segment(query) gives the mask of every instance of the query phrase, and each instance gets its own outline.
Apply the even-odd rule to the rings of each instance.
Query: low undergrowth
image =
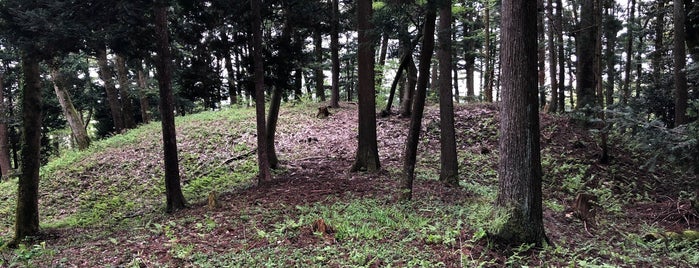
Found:
[[[661,187],[663,182],[686,186],[687,178],[671,166],[661,166],[654,171],[642,170],[643,160],[622,148],[612,147],[613,163],[603,166],[596,161],[597,148],[595,137],[571,124],[567,118],[542,115],[542,154],[545,227],[552,244],[537,249],[532,245],[504,246],[492,243],[486,235],[493,221],[492,206],[497,194],[497,108],[487,105],[461,105],[456,107],[460,170],[460,188],[445,187],[438,182],[439,131],[429,127],[438,124],[437,107],[428,107],[418,158],[417,179],[412,202],[395,201],[407,120],[399,118],[380,119],[378,132],[383,171],[375,174],[348,173],[356,146],[356,106],[346,103],[326,119],[314,118],[316,105],[283,106],[276,145],[283,165],[275,174],[274,183],[254,187],[256,170],[253,110],[245,107],[177,118],[183,190],[191,208],[171,215],[164,215],[159,126],[156,122],[97,143],[87,151],[67,153],[42,169],[41,198],[42,241],[0,251],[0,266],[11,266],[228,267],[479,267],[506,266],[581,266],[585,267],[650,266],[693,267],[699,265],[699,241],[688,239],[647,239],[647,234],[698,228],[697,219],[685,209],[690,197],[684,190]],[[16,180],[0,183],[0,244],[11,239]],[[578,192],[596,196],[595,217],[585,223],[574,215],[572,205]],[[207,208],[206,197],[213,191],[219,193],[219,207]]]

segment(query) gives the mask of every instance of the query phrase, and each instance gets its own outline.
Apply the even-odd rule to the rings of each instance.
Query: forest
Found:
[[[254,0],[238,1],[208,0],[0,0],[0,267],[579,267],[699,267],[699,9],[695,0]]]

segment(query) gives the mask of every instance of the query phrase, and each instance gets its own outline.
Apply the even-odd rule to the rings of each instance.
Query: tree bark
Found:
[[[41,141],[42,96],[39,60],[25,52],[22,56],[22,67],[24,79],[24,84],[22,102],[22,134],[21,157],[21,174],[18,181],[17,200],[15,231],[15,236],[12,244],[19,244],[24,238],[39,234],[39,213],[38,202],[40,161]]]
[[[54,67],[51,71],[51,76],[54,89],[55,92],[60,105],[71,130],[72,135],[75,140],[79,150],[83,150],[88,148],[90,144],[90,139],[88,135],[84,124],[81,117],[78,113],[74,106],[70,96],[65,87],[63,78],[59,71]]]
[[[0,181],[7,179],[12,172],[12,168],[11,164],[9,142],[9,133],[7,123],[9,121],[8,106],[5,101],[4,90],[4,80],[5,76],[4,73],[0,72],[0,170],[1,174]]]
[[[261,0],[253,0],[250,2],[252,13],[251,27],[253,36],[252,45],[252,54],[254,65],[254,77],[256,109],[256,115],[258,152],[258,165],[259,169],[258,184],[262,184],[270,182],[272,178],[270,167],[268,152],[265,148],[267,149],[265,116],[264,75],[264,70],[262,54],[262,33]]]
[[[400,113],[402,117],[407,117],[411,115],[413,98],[415,92],[417,81],[417,68],[415,65],[412,54],[410,54],[408,58],[407,69],[406,73],[407,77],[407,83],[402,100]]]
[[[124,123],[119,96],[116,89],[112,78],[113,76],[112,72],[108,64],[107,53],[106,47],[100,46],[97,50],[97,59],[99,70],[98,74],[101,80],[103,81],[105,89],[107,95],[108,103],[110,109],[115,131],[120,132],[125,129]]]
[[[688,103],[688,97],[686,68],[686,53],[685,44],[686,40],[685,23],[685,13],[683,0],[674,0],[674,22],[673,20],[675,37],[673,43],[673,59],[675,92],[675,127],[689,122],[686,114]]]
[[[452,65],[452,42],[451,38],[452,6],[451,1],[445,1],[440,8],[440,15],[438,36],[439,42],[439,47],[437,51],[440,71],[439,81],[440,95],[440,152],[440,181],[448,185],[457,187],[459,185],[458,174],[458,163],[454,123],[454,109],[452,89],[452,79],[451,75]]]
[[[172,81],[171,58],[169,35],[167,21],[168,16],[167,11],[168,5],[166,0],[158,0],[154,8],[155,28],[155,35],[157,39],[157,65],[160,99],[160,106],[163,141],[166,197],[166,212],[171,213],[186,208],[186,202],[181,189],[179,171],[179,167],[174,114],[174,98],[172,90]]]
[[[358,98],[359,102],[358,113],[358,145],[355,162],[351,168],[352,172],[364,170],[371,172],[375,172],[380,170],[380,163],[378,151],[376,129],[376,115],[374,63],[374,51],[372,43],[372,33],[374,28],[369,19],[372,17],[372,0],[357,0],[358,38]]]
[[[400,184],[400,200],[410,200],[412,197],[413,183],[415,176],[414,172],[416,163],[417,151],[422,120],[426,96],[427,84],[429,79],[431,60],[434,48],[434,38],[436,14],[434,0],[428,0],[423,31],[423,42],[420,53],[419,70],[419,74],[416,91],[414,96],[412,112],[405,149],[404,156],[403,172]]]
[[[121,108],[124,121],[124,127],[127,129],[132,129],[136,126],[135,120],[133,116],[133,106],[131,101],[130,92],[130,87],[127,75],[127,70],[126,61],[122,55],[117,54],[116,59],[117,73],[119,85],[119,94],[121,98]]]
[[[502,102],[500,114],[500,139],[499,143],[500,157],[498,172],[499,180],[499,189],[496,201],[496,219],[493,228],[493,236],[500,242],[512,244],[534,243],[541,246],[546,239],[543,222],[542,193],[542,174],[540,158],[539,123],[537,92],[537,50],[536,17],[530,15],[536,12],[536,2],[527,0],[502,1],[502,47],[501,51],[502,73]]]
[[[330,106],[333,108],[338,108],[339,106],[340,93],[339,86],[340,65],[339,54],[339,9],[339,0],[331,0],[331,49],[332,72],[331,83],[331,99]]]

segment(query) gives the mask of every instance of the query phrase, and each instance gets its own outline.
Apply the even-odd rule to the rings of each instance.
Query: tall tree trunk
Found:
[[[330,106],[334,108],[338,108],[339,106],[340,93],[339,86],[340,66],[339,53],[339,8],[339,0],[331,0],[331,56],[332,66],[331,89],[331,99]]]
[[[116,61],[118,81],[120,86],[119,89],[119,94],[121,97],[121,105],[122,113],[124,120],[124,127],[128,129],[132,129],[136,126],[135,120],[133,114],[133,106],[131,101],[130,92],[130,87],[127,75],[127,70],[126,61],[122,55],[118,54],[116,56]]]
[[[148,97],[147,95],[148,89],[147,81],[148,71],[144,68],[142,63],[139,63],[137,68],[138,76],[139,97],[141,117],[144,124],[148,124],[150,121],[150,113],[149,115],[150,107]]]
[[[375,29],[368,18],[372,17],[372,0],[357,0],[358,54],[358,98],[359,102],[358,113],[358,145],[355,162],[351,168],[353,172],[364,170],[371,172],[375,172],[380,170],[380,163],[377,144],[375,98],[374,51],[372,44],[372,33]]]
[[[97,59],[99,70],[98,74],[101,80],[103,81],[107,96],[109,106],[114,126],[116,132],[120,132],[125,129],[124,123],[119,96],[115,87],[113,80],[113,75],[111,70],[108,64],[107,53],[106,47],[100,46],[97,50]]]
[[[262,54],[262,33],[261,0],[250,0],[252,15],[251,26],[253,38],[252,43],[252,54],[254,65],[254,77],[256,109],[256,115],[258,152],[258,165],[259,169],[258,184],[269,183],[272,178],[269,161],[266,140],[265,108],[264,83],[264,70]]]
[[[607,81],[604,94],[606,107],[611,107],[614,103],[613,95],[617,76],[616,65],[616,56],[615,51],[617,40],[617,34],[620,29],[620,24],[617,24],[616,19],[616,14],[614,14],[614,10],[611,3],[607,2],[605,9],[607,20],[612,20],[603,23],[605,31],[606,47],[605,54],[607,74]]]
[[[42,94],[40,73],[39,60],[25,51],[22,56],[22,67],[24,79],[24,84],[22,100],[22,134],[21,157],[21,172],[18,183],[15,231],[15,236],[12,244],[18,244],[25,238],[29,236],[36,236],[39,232],[39,212],[38,203],[40,161],[41,141]]]
[[[545,75],[546,71],[546,64],[545,66],[546,58],[545,33],[544,20],[544,0],[537,0],[537,26],[538,48],[538,78],[539,100],[539,108],[543,109],[546,103],[547,95],[546,89],[545,87],[546,79]]]
[[[547,46],[550,54],[549,61],[549,75],[551,82],[551,101],[549,104],[549,113],[556,113],[558,109],[558,87],[557,66],[558,68],[557,58],[558,56],[555,42],[556,38],[555,21],[553,10],[553,0],[548,0],[546,9],[547,13],[548,23],[548,32]]]
[[[163,140],[164,162],[166,194],[166,212],[171,213],[186,207],[186,202],[181,189],[175,124],[174,115],[175,108],[172,87],[171,55],[168,28],[167,15],[168,1],[164,0],[158,0],[154,8],[155,28],[155,35],[157,39],[157,68],[159,87],[161,120]]]
[[[90,144],[90,140],[81,117],[75,108],[69,94],[65,88],[64,79],[58,70],[54,67],[51,71],[51,76],[54,89],[55,92],[60,105],[71,130],[72,135],[75,140],[79,150],[83,150],[88,148]]]
[[[316,94],[319,101],[326,101],[324,86],[323,62],[322,39],[321,31],[318,25],[314,30],[313,35],[314,48],[315,60],[314,74],[315,88]]]
[[[594,22],[596,34],[595,37],[595,54],[593,71],[595,75],[596,93],[597,102],[596,106],[600,108],[599,117],[605,125],[606,123],[606,115],[604,111],[605,105],[605,97],[602,76],[603,71],[602,60],[602,0],[594,0]],[[608,135],[606,130],[602,129],[600,136],[601,142],[600,146],[602,150],[600,158],[600,163],[605,164],[609,164],[608,145]]]
[[[454,123],[454,106],[453,102],[451,72],[453,63],[452,58],[452,36],[451,32],[452,14],[452,1],[445,1],[440,8],[440,15],[438,36],[439,46],[437,53],[439,62],[440,74],[439,78],[440,115],[440,181],[451,186],[458,186],[458,163]]]
[[[595,24],[595,0],[582,0],[582,4],[578,32],[576,36],[577,60],[577,84],[576,88],[577,92],[577,110],[584,110],[587,115],[591,115],[593,106],[595,106],[596,100],[595,94],[596,90],[595,67],[595,59],[596,55],[595,50],[597,46],[595,41],[597,34],[597,28]]]
[[[636,0],[631,0],[630,3],[629,14],[629,18],[627,24],[627,32],[626,55],[626,62],[624,66],[624,82],[622,87],[623,91],[621,95],[621,102],[623,105],[627,105],[630,94],[630,80],[632,60],[633,50],[633,45],[635,21],[635,8]]]
[[[539,123],[537,92],[537,54],[536,18],[530,15],[536,12],[536,2],[527,0],[502,1],[502,46],[501,50],[502,72],[502,102],[500,114],[500,139],[499,144],[500,156],[498,172],[499,184],[496,202],[496,223],[492,229],[494,237],[507,244],[517,244],[534,243],[541,246],[547,239],[544,230],[542,200],[542,174],[540,158]]]
[[[412,112],[404,154],[403,172],[400,184],[400,200],[410,200],[412,197],[413,183],[415,176],[414,172],[416,163],[417,151],[424,108],[426,97],[427,83],[429,79],[429,73],[434,46],[434,38],[436,13],[434,0],[428,0],[423,31],[423,42],[420,53],[419,70],[419,74],[416,91],[414,96]]]
[[[686,40],[685,23],[685,17],[684,4],[682,0],[674,0],[674,31],[675,37],[673,43],[673,59],[675,92],[675,127],[689,122],[686,114],[687,110],[688,102],[687,77],[685,68],[686,66],[686,53],[685,44]]]
[[[1,174],[0,181],[4,180],[10,175],[12,170],[10,158],[9,137],[9,133],[7,123],[9,121],[8,106],[5,101],[4,90],[4,73],[0,71],[0,170]]]
[[[493,78],[492,76],[494,67],[491,64],[492,53],[490,48],[491,44],[490,13],[490,0],[486,0],[484,9],[485,15],[484,14],[485,32],[485,45],[484,43],[485,57],[484,62],[485,66],[484,83],[485,83],[484,92],[484,101],[489,102],[493,102]]]
[[[685,22],[685,35],[687,47],[689,53],[694,63],[699,62],[699,18],[696,14],[690,15],[694,11],[696,7],[697,1],[689,0],[684,0]]]

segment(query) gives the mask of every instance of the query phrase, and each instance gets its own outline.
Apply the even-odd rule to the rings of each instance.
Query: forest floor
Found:
[[[691,178],[672,166],[645,167],[647,156],[625,149],[621,138],[611,136],[611,164],[599,164],[598,137],[563,116],[541,115],[541,129],[545,231],[553,244],[538,249],[531,245],[503,246],[492,243],[486,236],[492,219],[491,210],[497,192],[498,112],[494,105],[456,105],[456,125],[460,170],[460,188],[448,188],[439,183],[439,120],[437,107],[427,107],[420,142],[413,201],[396,201],[408,120],[397,116],[377,119],[381,173],[349,173],[356,149],[356,104],[344,103],[326,119],[315,118],[315,105],[282,106],[276,145],[282,163],[270,184],[255,185],[254,109],[227,109],[178,118],[178,139],[183,187],[190,208],[171,215],[165,214],[158,126],[156,122],[97,143],[86,152],[69,152],[42,168],[40,207],[43,235],[16,249],[0,248],[0,266],[67,267],[450,267],[549,266],[696,267],[699,263],[699,241],[669,237],[665,233],[699,229],[699,219],[689,203]],[[16,179],[0,183],[0,246],[11,239],[14,215]],[[593,213],[585,223],[574,215],[572,207],[578,193],[596,196]],[[207,197],[216,192],[218,206],[208,206]]]

